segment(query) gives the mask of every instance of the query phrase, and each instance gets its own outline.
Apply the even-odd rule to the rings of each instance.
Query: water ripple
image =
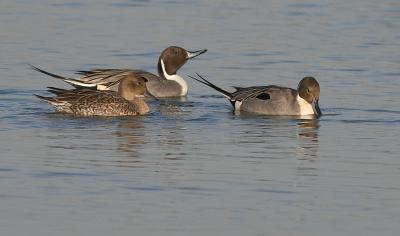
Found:
[[[33,177],[40,178],[46,178],[63,177],[89,177],[104,176],[104,173],[101,174],[97,173],[79,172],[64,172],[48,171],[50,172],[45,172],[33,174]]]

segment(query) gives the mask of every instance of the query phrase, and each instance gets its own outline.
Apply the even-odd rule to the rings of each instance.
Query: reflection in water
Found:
[[[164,100],[160,103],[158,107],[158,111],[161,115],[161,120],[159,120],[159,128],[157,131],[159,135],[158,144],[160,148],[161,154],[165,159],[177,160],[181,160],[186,154],[186,152],[183,152],[184,138],[184,133],[187,132],[183,121],[185,113],[182,108],[182,101],[186,101],[186,98],[180,98],[179,100],[175,99]],[[166,153],[165,150],[169,150]]]
[[[299,136],[303,138],[312,140],[313,141],[318,142],[317,137],[318,139],[319,120],[317,119],[301,119],[303,120],[299,120],[298,124],[299,132],[298,131]]]
[[[139,157],[139,151],[147,149],[143,146],[151,147],[151,153],[156,157],[161,156],[167,159],[183,159],[182,156],[187,154],[183,153],[184,138],[184,134],[186,131],[183,120],[186,113],[182,109],[178,104],[176,100],[169,100],[167,101],[156,101],[160,103],[155,106],[153,110],[155,122],[149,125],[146,125],[145,118],[141,117],[125,119],[121,119],[117,129],[114,133],[118,138],[118,150],[127,154],[131,157]],[[150,135],[152,138],[147,140],[146,136]]]
[[[319,120],[317,119],[301,119],[298,123],[298,149],[297,154],[299,157],[299,159],[311,160],[312,162],[313,158],[317,157],[318,145],[318,138]]]
[[[182,109],[174,104],[162,104],[159,106],[159,110],[162,115],[172,116],[177,115],[181,112],[182,112]]]
[[[182,125],[181,122],[177,121],[173,124],[169,123],[167,124],[163,124],[160,128],[160,135],[159,145],[161,146],[164,158],[165,159],[178,160],[182,160],[186,154],[186,152],[184,152],[184,137],[183,132],[184,134],[185,130]]]
[[[29,4],[30,0],[20,1],[4,0],[0,12],[0,72],[1,76],[0,127],[0,202],[1,235],[24,235],[29,234],[56,235],[63,231],[67,235],[125,235],[132,231],[137,235],[206,235],[211,233],[233,235],[270,235],[348,235],[397,235],[399,231],[400,201],[399,117],[400,85],[399,57],[393,53],[399,50],[400,0],[330,1],[258,1],[254,3],[237,0],[225,5],[220,1],[159,1],[137,0],[101,1],[56,1],[43,1],[39,4]],[[191,107],[185,102],[174,107],[173,101],[148,101],[155,108],[145,117],[123,118],[78,118],[52,114],[52,110],[33,97],[33,93],[41,94],[46,86],[68,86],[29,70],[26,63],[33,63],[55,72],[68,75],[74,69],[134,67],[152,71],[161,50],[174,39],[193,48],[213,47],[210,53],[184,66],[182,74],[207,73],[221,86],[267,84],[274,83],[294,86],[301,75],[312,74],[321,79],[324,114],[323,119],[306,121],[292,117],[286,118],[233,116],[228,102],[217,93],[189,80]],[[158,40],[160,33],[166,36]]]
[[[250,158],[260,158],[281,159],[282,157],[294,155],[296,157],[301,160],[309,160],[313,161],[313,158],[317,157],[318,147],[318,140],[319,120],[315,119],[305,119],[297,117],[275,117],[257,116],[246,114],[247,115],[234,116],[235,119],[239,119],[238,125],[235,126],[236,130],[231,134],[233,141],[237,147],[249,149],[252,149]],[[248,122],[243,122],[244,120]]]
[[[123,152],[130,153],[134,157],[138,157],[138,151],[139,147],[145,144],[144,135],[145,137],[145,131],[142,120],[138,119],[124,119],[118,124],[118,129],[115,133],[116,136],[119,137],[118,150]]]
[[[157,100],[163,104],[171,103],[174,104],[179,104],[183,102],[187,102],[188,101],[187,97],[172,97],[170,98],[158,98]]]

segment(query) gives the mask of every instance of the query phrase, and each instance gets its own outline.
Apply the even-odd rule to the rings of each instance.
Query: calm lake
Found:
[[[399,235],[400,227],[400,1],[396,0],[295,0],[251,0],[247,1],[231,0],[146,0],[88,1],[3,0],[0,4],[0,223],[1,235],[245,235],[296,235],[303,236],[372,235]],[[152,113],[141,117],[105,118],[81,118],[54,113],[48,104],[36,98],[33,94],[47,95],[46,86],[70,88],[67,84],[31,70],[29,64],[66,76],[74,76],[74,71],[95,68],[137,68],[156,73],[156,65],[160,52],[169,45],[178,45],[190,50],[207,48],[208,52],[187,63],[179,72],[189,83],[189,95],[185,101],[149,101]],[[304,120],[293,117],[271,117],[251,115],[235,115],[229,102],[215,91],[187,77],[197,72],[231,92],[232,86],[281,85],[295,88],[303,76],[315,76],[321,85],[320,106],[324,115],[318,120]]]

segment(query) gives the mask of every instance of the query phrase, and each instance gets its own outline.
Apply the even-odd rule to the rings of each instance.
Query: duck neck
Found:
[[[158,68],[159,70],[159,76],[165,79],[177,82],[181,87],[181,96],[185,96],[187,94],[188,90],[188,86],[185,80],[181,77],[175,73],[170,75],[166,70],[166,68],[163,59],[160,59]]]
[[[149,107],[145,101],[142,98],[136,97],[131,100],[130,100],[137,108],[138,113],[141,115],[148,113],[150,109],[149,108]]]

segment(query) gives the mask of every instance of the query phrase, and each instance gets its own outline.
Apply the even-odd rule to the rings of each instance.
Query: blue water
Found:
[[[400,150],[398,137],[400,133],[400,30],[400,2],[396,0],[308,1],[148,1],[144,0],[112,1],[6,1],[0,3],[0,222],[1,235],[308,235],[398,235],[400,214]],[[156,63],[160,52],[169,45],[178,45],[191,50],[207,48],[208,52],[187,63],[179,72],[189,83],[189,95],[185,101],[150,101],[151,114],[140,117],[108,118],[80,118],[54,113],[49,105],[35,98],[32,94],[46,94],[45,86],[69,87],[65,84],[29,69],[29,63],[62,75],[73,76],[74,71],[95,68],[138,68],[156,72]],[[314,75],[322,86],[320,104],[324,115],[318,120],[304,120],[293,117],[271,117],[233,114],[230,103],[214,91],[188,78],[198,72],[222,87],[274,84],[295,87],[303,76]]]

